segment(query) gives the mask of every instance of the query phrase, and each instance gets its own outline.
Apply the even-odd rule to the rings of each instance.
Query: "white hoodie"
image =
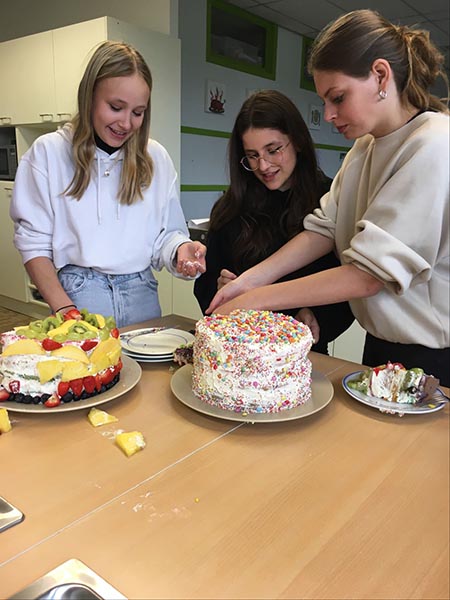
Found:
[[[18,166],[11,205],[10,214],[15,223],[14,242],[25,263],[33,258],[43,256],[51,259],[58,270],[68,264],[93,268],[106,274],[127,274],[144,270],[149,266],[159,271],[165,266],[172,274],[177,275],[173,259],[180,244],[189,240],[185,219],[180,205],[176,172],[170,157],[164,147],[154,140],[149,141],[148,150],[154,162],[154,174],[150,187],[143,191],[143,199],[129,206],[118,203],[118,192],[124,151],[119,150],[111,155],[97,148],[88,188],[80,200],[62,193],[71,183],[75,169],[72,154],[72,132],[70,124],[61,129],[39,137],[22,158]]]

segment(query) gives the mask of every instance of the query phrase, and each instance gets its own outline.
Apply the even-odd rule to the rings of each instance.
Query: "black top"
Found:
[[[240,217],[236,217],[218,231],[209,232],[207,237],[206,272],[195,281],[194,292],[203,313],[209,305],[217,290],[217,280],[222,269],[227,269],[239,276],[242,272],[235,266],[231,250],[234,246],[241,227]],[[311,308],[320,326],[320,341],[311,348],[315,351],[327,354],[327,344],[332,341],[342,333],[350,326],[354,318],[347,301],[331,305],[317,306]],[[287,281],[339,266],[340,263],[335,254],[331,252],[308,265],[283,277],[278,281]],[[283,207],[287,200],[289,192],[272,191],[273,218],[272,225],[280,230],[277,236],[277,242],[267,255],[271,255],[288,241],[285,235],[281,231],[279,220]],[[299,308],[286,310],[278,311],[293,316],[298,312]],[[332,180],[328,180],[324,193],[329,189]],[[255,264],[247,264],[244,270],[251,268]]]

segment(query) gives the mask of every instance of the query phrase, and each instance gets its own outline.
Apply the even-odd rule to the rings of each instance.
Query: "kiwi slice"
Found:
[[[44,329],[44,324],[43,320],[38,320],[30,322],[29,327],[29,328],[35,332],[42,332]]]
[[[116,322],[113,316],[110,316],[105,318],[105,327],[110,330],[116,327]]]
[[[29,328],[27,327],[23,327],[25,328],[20,328],[16,330],[16,334],[20,336],[23,336],[28,337],[27,334],[29,332]]]
[[[51,316],[46,318],[43,321],[43,331],[47,333],[52,330],[57,328],[61,324],[58,318],[56,317]]]
[[[65,334],[60,333],[53,336],[53,340],[54,340],[57,342],[62,343],[66,341],[67,341],[67,335]]]
[[[103,341],[107,340],[110,336],[110,331],[106,327],[99,330],[99,336],[101,341]]]

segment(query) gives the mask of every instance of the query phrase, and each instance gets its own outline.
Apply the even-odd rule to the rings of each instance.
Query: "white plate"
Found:
[[[67,403],[62,403],[58,406],[50,408],[42,404],[24,404],[10,401],[0,402],[0,407],[7,408],[8,411],[22,413],[32,413],[49,414],[79,410],[97,406],[123,395],[134,387],[140,380],[142,373],[142,369],[136,361],[126,356],[122,355],[122,359],[123,367],[120,374],[120,380],[114,387],[100,394],[84,400],[74,401]]]
[[[173,362],[173,353],[168,355],[161,356],[150,356],[137,354],[125,351],[126,350],[122,349],[122,354],[127,356],[138,362],[145,363]]]
[[[254,423],[282,422],[297,419],[311,415],[325,408],[332,399],[334,391],[331,382],[322,374],[313,370],[312,375],[312,399],[301,406],[274,413],[254,413],[245,415],[232,411],[228,411],[208,404],[200,400],[192,391],[192,365],[188,364],[178,369],[171,378],[171,388],[173,393],[182,403],[195,410],[206,415],[234,421]]]
[[[445,401],[439,401],[439,396],[444,396],[443,392],[438,388],[435,395],[436,400],[425,404],[411,404],[391,402],[380,398],[367,395],[348,386],[348,382],[358,378],[364,371],[358,371],[349,374],[344,377],[342,381],[343,387],[348,394],[360,402],[377,409],[382,412],[404,414],[421,414],[435,412],[443,408],[446,403]]]
[[[185,331],[172,328],[148,328],[131,331],[120,335],[121,345],[124,349],[135,354],[154,356],[168,355],[173,353],[177,347],[193,342],[195,336]]]

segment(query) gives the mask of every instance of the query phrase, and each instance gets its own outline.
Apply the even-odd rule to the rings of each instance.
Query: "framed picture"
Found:
[[[322,107],[317,105],[309,105],[308,123],[308,127],[313,130],[320,130],[322,121]]]
[[[260,17],[222,0],[207,0],[206,61],[269,79],[276,80],[276,66],[278,29],[275,24]]]
[[[316,91],[314,81],[312,76],[308,73],[307,68],[308,59],[314,39],[303,36],[302,47],[301,64],[300,83],[300,87],[307,90],[315,92]]]
[[[225,85],[221,83],[209,80],[206,82],[205,95],[205,112],[216,114],[224,114],[225,110],[226,97],[225,99],[226,92]]]

